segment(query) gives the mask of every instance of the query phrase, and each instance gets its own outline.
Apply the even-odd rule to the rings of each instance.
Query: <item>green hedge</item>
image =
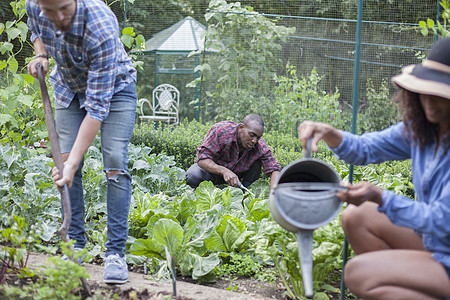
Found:
[[[170,126],[164,126],[164,124],[152,123],[148,123],[144,122],[136,125],[133,132],[130,142],[136,145],[144,145],[150,147],[153,153],[163,153],[173,157],[178,166],[186,170],[192,165],[196,156],[196,149],[202,142],[204,137],[209,129],[210,125],[202,124],[196,121],[190,122],[183,122],[176,127]]]

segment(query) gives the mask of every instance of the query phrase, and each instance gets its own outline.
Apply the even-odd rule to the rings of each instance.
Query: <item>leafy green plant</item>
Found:
[[[134,32],[134,28],[132,27],[125,27],[122,31],[121,40],[125,47],[131,50],[141,50],[145,48],[145,40],[144,36],[140,34],[138,35]],[[144,63],[143,61],[138,59],[138,55],[137,55],[132,52],[128,53],[132,59],[133,65],[134,67],[138,69],[142,69]]]
[[[131,255],[143,255],[150,259],[158,259],[160,267],[166,269],[164,247],[168,248],[169,254],[175,258],[177,269],[183,276],[191,276],[195,279],[202,280],[211,280],[214,276],[214,269],[220,262],[218,254],[222,252],[227,253],[233,253],[251,249],[254,242],[250,238],[254,233],[255,223],[268,216],[268,208],[265,206],[265,212],[261,212],[260,199],[253,199],[248,193],[244,196],[241,190],[233,187],[228,187],[222,190],[216,187],[210,182],[204,182],[196,189],[195,193],[187,192],[181,198],[169,199],[163,197],[162,195],[142,198],[137,206],[131,212],[134,228],[146,223],[146,238],[141,238],[134,241],[130,248]],[[143,232],[135,229],[133,232]],[[137,220],[133,221],[134,216]]]
[[[25,16],[25,0],[20,1],[11,1],[10,4],[17,19],[18,20],[12,21],[7,21],[6,24],[0,22],[0,34],[5,32],[7,36],[7,41],[3,42],[0,42],[0,53],[3,54],[7,53],[10,55],[6,61],[0,61],[0,70],[7,68],[11,75],[17,72],[19,65],[15,57],[19,53],[23,46],[23,44],[26,40],[28,31],[27,25],[22,21],[19,21]],[[14,49],[14,45],[10,42],[15,39],[17,38],[20,43],[20,49],[15,52]]]
[[[122,31],[121,41],[126,47],[130,49],[134,47],[133,46],[137,48],[138,49],[144,49],[145,39],[142,35],[136,35],[133,28],[131,27],[125,27]]]
[[[24,219],[14,215],[6,220],[6,224],[10,224],[11,226],[1,230],[0,242],[3,246],[0,250],[0,259],[1,263],[0,274],[0,283],[4,282],[7,273],[16,273],[20,277],[34,277],[34,272],[27,267],[27,263],[30,249],[35,241],[34,236],[26,232],[27,226]]]
[[[152,227],[152,235],[147,239],[139,239],[134,242],[130,248],[130,252],[135,255],[143,255],[149,258],[156,258],[160,259],[160,267],[167,269],[167,262],[165,259],[165,246],[174,258],[180,271],[183,276],[191,276],[195,279],[199,279],[209,274],[216,266],[219,262],[216,254],[212,254],[208,256],[202,256],[196,251],[189,250],[198,244],[201,237],[193,237],[193,231],[198,231],[191,227],[185,232],[179,223],[172,219],[160,218]],[[209,230],[211,227],[204,227],[195,222],[196,226],[201,227],[200,230],[203,234],[203,230]]]
[[[383,81],[378,89],[375,89],[373,82],[369,79],[367,89],[367,100],[363,112],[358,119],[359,124],[358,129],[362,132],[380,131],[399,122],[400,118],[400,113],[397,104],[392,101],[390,94],[388,83],[387,81]]]
[[[22,51],[27,38],[28,30],[26,23],[22,21],[25,15],[25,0],[10,1],[16,19],[5,23],[0,23],[0,35],[6,35],[6,37],[0,39],[0,54],[7,59],[0,60],[0,141],[3,143],[10,143],[24,145],[32,144],[47,137],[45,129],[44,114],[38,91],[34,85],[34,79],[31,75],[22,73],[17,59],[16,58]]]
[[[410,175],[411,169],[407,167],[411,165],[409,160],[404,162],[397,162],[394,164],[383,164],[378,166],[376,165],[359,166],[355,168],[354,176],[355,180],[354,182],[361,181],[367,181],[379,186],[384,189],[391,190],[395,192],[409,197],[414,199],[414,188],[410,176],[406,176],[401,173],[386,172],[386,170],[393,170],[392,166],[401,166],[404,168],[400,170]]]
[[[439,3],[442,8],[442,11],[441,16],[443,20],[444,23],[442,24],[438,21],[436,22],[432,19],[428,18],[427,21],[419,21],[419,26],[421,30],[422,35],[427,36],[430,32],[434,34],[435,35],[439,35],[445,37],[446,37],[450,36],[450,32],[447,28],[447,24],[450,19],[450,1],[446,0],[441,0]]]
[[[303,282],[301,272],[299,266],[297,245],[294,234],[286,231],[275,223],[265,223],[265,232],[267,232],[267,242],[264,250],[265,254],[271,257],[281,279],[286,289],[285,295],[293,299],[304,294],[303,287]]]
[[[151,153],[151,148],[147,147],[134,146],[132,143],[129,146],[129,154],[128,154],[130,174],[132,177],[133,188],[139,188],[141,191],[148,192],[155,194],[163,190],[166,194],[171,195],[178,194],[188,188],[184,181],[184,170],[176,166],[173,157],[162,154]]]
[[[0,224],[11,215],[16,215],[27,219],[41,239],[48,242],[54,239],[61,220],[60,203],[59,194],[54,186],[51,176],[52,160],[37,150],[26,148],[16,148],[9,145],[0,146],[0,202],[2,209],[0,213],[1,219]],[[102,253],[106,239],[106,209],[106,183],[98,139],[89,149],[85,157],[83,171],[86,210],[85,217],[85,226],[88,238],[89,259]],[[130,145],[129,161],[130,165],[130,172],[134,179],[134,193],[138,193],[142,190],[157,193],[163,191],[168,194],[180,193],[188,188],[183,182],[185,173],[179,168],[175,167],[172,159],[164,155],[150,154],[150,149]]]
[[[325,284],[331,271],[340,269],[342,266],[342,262],[344,239],[344,234],[340,224],[340,217],[337,217],[328,224],[319,228],[314,231],[314,239],[313,260],[314,264],[313,269],[313,280],[316,284],[316,288],[319,289]],[[350,256],[354,256],[353,251]]]
[[[8,299],[19,297],[21,299],[82,299],[80,286],[81,278],[88,278],[89,276],[84,267],[70,260],[65,261],[59,257],[54,256],[48,258],[48,262],[44,266],[39,268],[31,275],[35,277],[34,281],[21,287],[0,285],[0,294]],[[73,245],[73,241],[66,243],[61,243],[61,248],[64,254],[70,256],[75,255],[71,249]]]
[[[251,277],[255,275],[260,271],[263,266],[261,262],[258,262],[256,258],[249,255],[245,255],[238,253],[230,252],[232,253],[221,253],[220,256],[222,263],[217,267],[217,271],[223,276],[238,276]]]
[[[267,248],[272,257],[279,275],[286,289],[286,294],[289,298],[296,299],[303,299],[304,295],[304,291],[303,280],[298,253],[298,242],[294,234],[272,225],[266,227],[269,236],[273,239],[273,243]],[[331,287],[325,283],[329,275],[333,270],[341,268],[344,235],[337,217],[330,223],[317,229],[314,231],[313,258],[313,269],[312,273],[313,281],[313,288],[317,297],[322,293],[318,292],[323,289],[330,289]],[[333,289],[334,293],[340,291]]]
[[[161,191],[168,195],[178,194],[188,188],[184,182],[184,171],[176,166],[172,158],[162,154],[157,155],[152,153],[150,148],[137,146],[130,144],[128,148],[128,162],[130,175],[132,176],[133,196],[133,204],[131,212],[130,229],[130,233],[137,237],[143,236],[146,232],[140,226],[143,224],[139,217],[137,212],[145,202],[143,201],[151,194],[159,194]],[[85,224],[88,240],[86,247],[90,250],[87,256],[88,260],[96,256],[100,255],[105,251],[106,235],[106,191],[107,189],[106,178],[103,171],[102,155],[100,149],[100,140],[96,139],[85,155],[83,170],[83,178],[85,193],[84,197],[85,201]],[[135,230],[142,232],[139,235]],[[166,198],[165,194],[159,196]]]
[[[323,77],[318,74],[314,68],[308,77],[298,77],[296,68],[288,64],[286,67],[287,76],[275,76],[275,80],[278,85],[274,87],[275,103],[273,110],[273,115],[277,117],[269,119],[269,122],[273,122],[269,128],[275,128],[278,132],[288,133],[294,136],[297,136],[297,128],[300,123],[305,120],[309,120],[328,123],[338,128],[343,128],[342,120],[340,116],[342,112],[339,101],[339,92],[336,90],[334,94],[329,94],[319,89],[319,84]]]
[[[242,7],[239,2],[228,3],[224,0],[212,0],[209,5],[209,11],[204,15],[208,24],[205,36],[205,48],[216,52],[209,61],[197,66],[195,70],[203,74],[203,79],[210,78],[217,82],[215,91],[208,91],[207,96],[210,100],[217,120],[229,119],[234,121],[239,120],[249,112],[249,106],[258,103],[260,109],[262,104],[269,107],[269,94],[273,83],[272,79],[277,70],[276,66],[281,62],[278,54],[281,49],[281,45],[295,29],[279,25],[275,22],[253,11],[252,7]],[[189,86],[196,86],[198,79]]]
[[[60,219],[60,209],[59,199],[56,190],[53,185],[50,172],[53,165],[51,159],[31,149],[21,147],[17,148],[6,145],[0,146],[0,153],[2,154],[0,158],[0,191],[1,195],[0,202],[2,209],[0,213],[2,220],[6,220],[8,216],[16,215],[26,219],[29,224],[33,224],[37,233],[42,240],[49,241],[58,229],[57,223]]]
[[[195,280],[210,273],[218,263],[216,254],[208,257],[204,257],[192,249],[201,246],[204,236],[207,232],[212,230],[213,221],[216,217],[202,223],[190,218],[186,223],[183,230],[178,220],[170,215],[170,211],[174,212],[180,203],[173,202],[165,202],[164,208],[155,207],[151,217],[147,220],[147,239],[138,239],[131,245],[130,252],[135,255],[143,255],[148,258],[154,258],[159,259],[160,269],[167,269],[167,262],[165,259],[165,247],[167,247],[168,251],[175,259],[178,268],[183,275],[191,275]],[[137,210],[133,210],[132,215],[136,215]],[[159,200],[153,198],[153,202]],[[159,201],[163,201],[161,197]]]

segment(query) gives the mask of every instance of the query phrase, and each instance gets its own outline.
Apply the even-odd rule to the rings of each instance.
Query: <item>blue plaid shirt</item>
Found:
[[[28,25],[31,31],[31,40],[34,44],[35,39],[39,37],[56,63],[50,75],[50,81],[53,86],[57,103],[67,108],[76,94],[80,100],[80,108],[85,108],[88,115],[94,119],[101,121],[108,116],[111,98],[116,93],[122,90],[131,83],[136,81],[136,72],[129,57],[126,52],[120,39],[118,22],[116,17],[103,1],[97,0],[77,0],[77,6],[72,27],[66,32],[60,32],[41,10],[36,0],[26,0],[26,7],[28,18]]]

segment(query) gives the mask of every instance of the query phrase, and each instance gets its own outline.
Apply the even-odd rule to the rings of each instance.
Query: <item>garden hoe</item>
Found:
[[[43,71],[41,63],[37,63],[38,76],[42,97],[46,123],[51,147],[51,152],[54,163],[60,174],[62,174],[64,165],[56,130],[55,122],[47,88],[43,74]],[[58,233],[64,242],[69,242],[68,233],[72,214],[69,193],[67,184],[62,187],[58,187],[62,199],[63,215],[63,221]],[[85,278],[81,278],[82,284],[88,295],[92,296],[90,288]],[[71,260],[78,263],[72,256]]]
[[[239,188],[243,190],[244,192],[248,192],[253,198],[255,198],[255,194],[253,193],[240,182],[237,183],[237,184]]]

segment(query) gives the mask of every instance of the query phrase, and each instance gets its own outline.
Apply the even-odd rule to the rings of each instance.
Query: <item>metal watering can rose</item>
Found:
[[[303,159],[295,161],[283,168],[273,189],[269,197],[269,204],[270,210],[275,221],[286,230],[296,233],[304,288],[306,297],[312,298],[313,294],[312,269],[313,264],[312,259],[313,235],[313,230],[327,224],[333,220],[339,213],[342,203],[336,195],[338,189],[347,189],[339,184],[341,180],[337,172],[325,163],[310,157],[311,139],[309,139]]]

